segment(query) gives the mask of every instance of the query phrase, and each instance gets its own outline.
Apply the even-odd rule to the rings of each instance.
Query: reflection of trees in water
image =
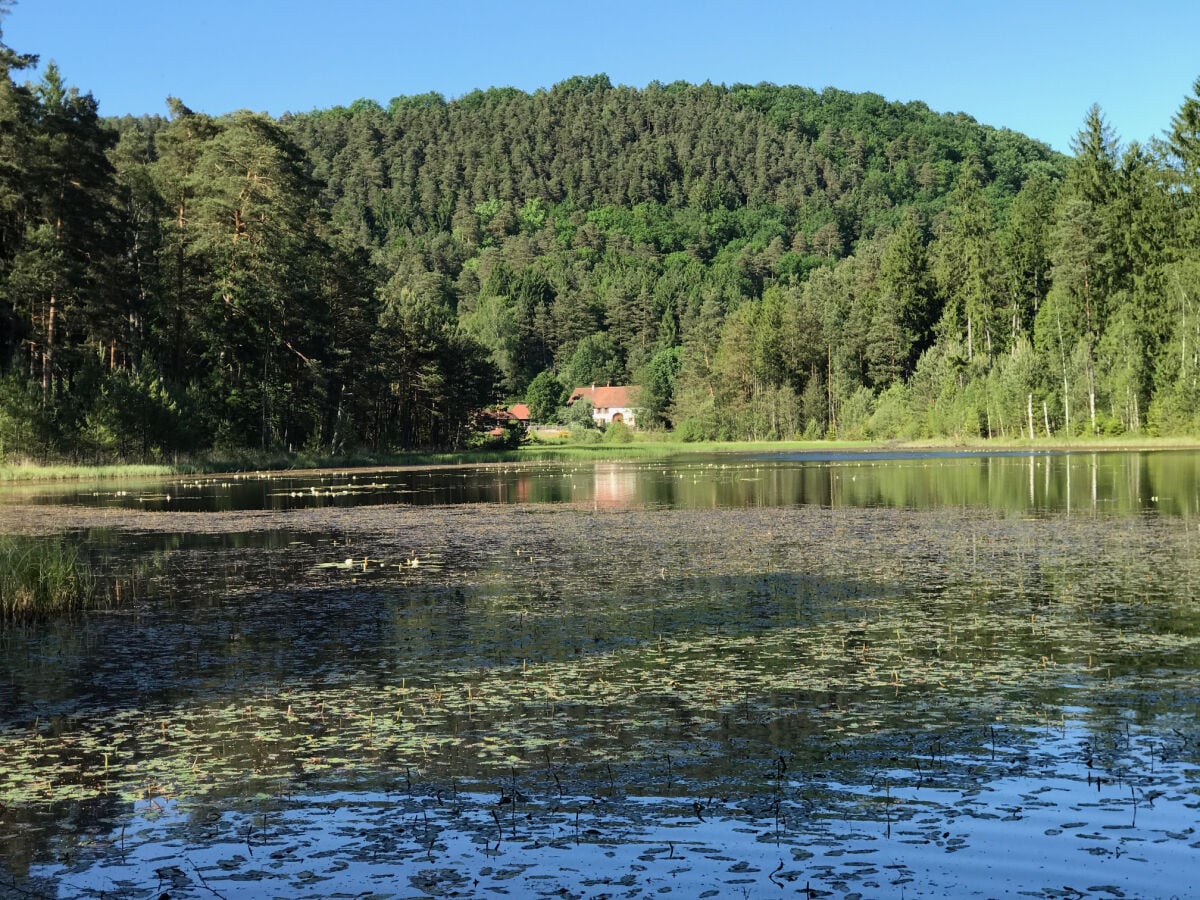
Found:
[[[19,804],[5,805],[0,816],[0,894],[13,887],[15,896],[59,896],[56,879],[22,881],[19,892],[9,878],[27,879],[31,867],[56,862],[71,863],[78,856],[80,846],[91,844],[101,847],[107,846],[110,836],[130,810],[130,804],[114,794],[103,794],[85,801],[69,801],[30,805]]]
[[[601,507],[735,508],[801,504],[842,507],[959,508],[966,506],[1016,512],[1036,510],[1081,513],[1127,514],[1150,510],[1177,515],[1200,515],[1200,455],[1192,451],[1117,452],[938,453],[732,454],[711,458],[622,462],[578,462],[296,476],[277,474],[254,478],[160,481],[140,489],[65,490],[57,486],[31,498],[22,493],[15,498],[41,503],[68,503],[89,507],[168,511],[351,509],[357,506],[591,502]]]

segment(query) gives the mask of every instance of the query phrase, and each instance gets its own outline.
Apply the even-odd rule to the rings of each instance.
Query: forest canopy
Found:
[[[669,427],[685,438],[1052,436],[1105,433],[1196,433],[1200,425],[1200,247],[1196,197],[1200,174],[1200,80],[1154,144],[1122,146],[1098,106],[1084,112],[1070,158],[1020,134],[872,94],[771,85],[651,84],[641,89],[612,84],[605,75],[577,76],[535,93],[496,87],[452,99],[429,93],[274,118],[244,111],[214,118],[170,97],[166,116],[108,119],[51,64],[37,82],[26,79],[37,58],[0,46],[0,455],[141,458],[239,448],[345,451],[464,446],[478,409],[536,395],[539,410],[562,388],[593,382],[641,384],[644,427]]]

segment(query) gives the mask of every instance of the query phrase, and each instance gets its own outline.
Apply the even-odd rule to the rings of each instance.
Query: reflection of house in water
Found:
[[[597,463],[594,470],[594,504],[601,507],[622,508],[635,505],[638,497],[637,487],[638,483],[638,475],[636,470],[618,463]]]

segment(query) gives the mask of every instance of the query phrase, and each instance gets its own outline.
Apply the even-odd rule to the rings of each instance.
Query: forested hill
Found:
[[[606,231],[622,219],[621,211],[647,203],[638,216],[647,225],[622,229],[661,252],[690,249],[710,258],[739,227],[739,237],[800,238],[801,255],[815,242],[822,256],[897,223],[897,210],[914,204],[928,220],[940,209],[966,163],[973,164],[990,197],[1004,204],[1034,172],[1061,175],[1064,163],[1044,146],[1013,132],[981,127],[966,115],[936,115],[922,103],[888,103],[879,95],[780,86],[651,85],[643,90],[613,86],[602,76],[573,78],[532,96],[511,88],[478,91],[450,103],[437,94],[395,98],[386,110],[371,101],[288,119],[288,126],[313,160],[337,222],[366,244],[383,247],[412,233],[452,233],[478,240],[480,206],[500,220],[487,229],[498,239],[520,228],[520,212],[528,200],[559,209],[558,220],[592,221]],[[756,211],[712,235],[701,223],[716,210],[742,211]]]
[[[168,118],[100,120],[93,97],[66,86],[53,66],[39,84],[17,83],[29,60],[7,50],[0,119],[0,280],[5,325],[0,344],[0,452],[140,456],[223,447],[393,448],[461,445],[471,438],[471,413],[492,402],[528,397],[538,416],[553,416],[562,388],[593,381],[642,384],[643,423],[672,427],[686,437],[1001,435],[1195,429],[1198,322],[1189,301],[1200,274],[1195,246],[1196,98],[1187,99],[1163,146],[1120,148],[1097,108],[1084,113],[1074,160],[1015,133],[872,95],[766,85],[613,87],[604,76],[572,78],[543,92],[491,89],[450,101],[433,94],[273,118],[246,112],[211,118],[172,99]]]

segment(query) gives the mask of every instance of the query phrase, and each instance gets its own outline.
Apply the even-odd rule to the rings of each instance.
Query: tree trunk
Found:
[[[1087,368],[1089,395],[1089,405],[1092,433],[1097,434],[1095,403],[1095,387],[1094,368],[1092,362],[1089,348]]]
[[[57,296],[52,292],[49,299],[49,307],[47,317],[46,337],[42,352],[42,383],[43,401],[47,402],[50,396],[51,391],[55,336],[57,313]]]
[[[1036,439],[1033,415],[1033,394],[1029,393],[1027,396],[1027,413],[1029,432],[1031,441]]]
[[[1063,387],[1064,385],[1064,427],[1068,434],[1070,433],[1070,412],[1069,389],[1067,376],[1064,367]]]
[[[827,345],[827,375],[826,379],[827,395],[827,430],[832,431],[836,433],[836,420],[833,387],[832,376],[832,349],[831,345]]]
[[[184,296],[186,285],[185,267],[186,263],[185,230],[187,225],[185,200],[181,199],[178,205],[178,247],[176,251],[176,291],[175,296],[176,308],[173,325],[173,334],[172,349],[174,357],[174,366],[177,371],[183,369],[183,342],[185,318],[185,307]]]

